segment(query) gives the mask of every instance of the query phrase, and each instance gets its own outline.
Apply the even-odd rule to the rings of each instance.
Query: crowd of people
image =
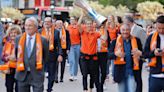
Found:
[[[113,79],[113,81],[118,84],[118,92],[142,92],[143,88],[142,77],[142,67],[144,62],[148,60],[148,66],[150,67],[149,82],[148,88],[149,92],[164,92],[164,24],[164,15],[157,16],[155,23],[147,25],[145,29],[140,25],[136,23],[133,17],[129,15],[127,15],[122,18],[118,16],[109,15],[107,19],[102,25],[98,26],[96,22],[86,16],[84,12],[82,12],[80,17],[72,16],[69,23],[61,20],[54,20],[50,17],[45,17],[43,22],[39,22],[36,18],[32,17],[27,18],[23,23],[18,21],[12,24],[12,25],[5,22],[0,23],[0,46],[1,62],[0,69],[3,74],[5,74],[5,84],[7,92],[26,92],[30,92],[30,88],[32,87],[33,92],[43,92],[44,88],[44,84],[45,74],[48,79],[47,92],[53,92],[54,83],[64,82],[64,77],[66,61],[68,61],[69,65],[70,82],[73,82],[77,80],[78,68],[80,68],[82,81],[83,92],[92,92],[95,84],[96,92],[104,92],[105,80],[109,78],[109,67],[111,64],[112,68],[111,72]],[[60,77],[58,78],[59,70],[60,72]],[[88,75],[90,76],[89,83],[88,80]]]

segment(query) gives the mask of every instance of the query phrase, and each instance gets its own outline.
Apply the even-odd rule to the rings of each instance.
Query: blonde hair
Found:
[[[8,26],[10,27],[8,28],[6,33],[6,37],[8,37],[11,31],[16,30],[18,35],[21,35],[22,34],[22,30],[21,30],[20,26],[16,25],[10,25],[12,26]]]

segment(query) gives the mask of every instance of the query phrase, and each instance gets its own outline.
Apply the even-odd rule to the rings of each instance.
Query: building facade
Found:
[[[51,5],[63,7],[68,6],[72,6],[72,4],[74,0],[0,0],[0,8],[4,7],[8,7],[21,8],[33,8],[43,6],[41,7],[47,6],[51,6]]]

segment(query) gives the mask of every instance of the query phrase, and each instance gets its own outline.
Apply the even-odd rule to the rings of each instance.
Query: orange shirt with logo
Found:
[[[97,39],[100,38],[101,34],[100,33],[95,31],[89,32],[87,32],[84,28],[84,30],[81,35],[81,52],[85,54],[92,55],[96,54],[97,52]]]
[[[69,24],[68,29],[70,35],[71,45],[76,45],[80,44],[80,35],[79,30],[77,26],[73,27],[74,26],[70,25]]]

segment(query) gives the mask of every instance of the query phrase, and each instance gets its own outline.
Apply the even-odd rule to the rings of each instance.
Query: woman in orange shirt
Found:
[[[80,35],[79,30],[77,26],[77,21],[76,17],[71,17],[70,20],[71,24],[69,25],[67,29],[69,32],[71,45],[70,47],[70,51],[68,55],[68,58],[70,66],[70,74],[71,76],[69,80],[72,81],[77,80],[78,67],[80,54]]]
[[[2,53],[2,61],[4,61],[4,64],[0,66],[0,70],[2,70],[6,75],[6,79],[5,77],[6,83],[5,83],[7,90],[7,92],[13,92],[13,88],[15,82],[16,83],[16,81],[14,77],[15,73],[16,63],[15,48],[15,40],[16,36],[20,35],[22,32],[21,28],[18,26],[14,25],[8,28],[6,37],[7,39],[5,43],[4,44],[3,50]],[[15,92],[19,92],[17,90],[16,84],[15,89]]]
[[[99,28],[97,28],[97,33],[98,31],[101,35],[101,39],[100,37],[97,41],[97,46],[98,58],[99,72],[99,78],[101,78],[100,80],[96,80],[101,82],[100,83],[101,92],[103,92],[104,85],[106,77],[107,71],[107,64],[108,56],[107,58],[108,52],[108,41],[107,30],[106,26],[103,25]]]
[[[109,15],[108,22],[108,28],[109,36],[111,41],[115,40],[117,38],[118,30],[117,25],[116,27],[115,19],[113,15],[111,15],[110,17]]]
[[[96,28],[93,28],[93,24],[92,21],[88,20],[85,20],[85,24],[82,26],[81,22],[83,17],[83,13],[80,18],[78,23],[79,29],[81,36],[81,47],[80,52],[81,50],[80,63],[80,67],[82,75],[83,86],[83,90],[84,92],[92,92],[93,84],[95,83],[97,92],[101,92],[100,85],[99,81],[96,80],[99,80],[99,75],[98,77],[99,69],[98,64],[97,59],[98,61],[97,50],[97,39],[101,37],[101,34],[94,29]],[[90,77],[90,86],[89,91],[88,90],[88,84],[87,79],[89,73]]]

